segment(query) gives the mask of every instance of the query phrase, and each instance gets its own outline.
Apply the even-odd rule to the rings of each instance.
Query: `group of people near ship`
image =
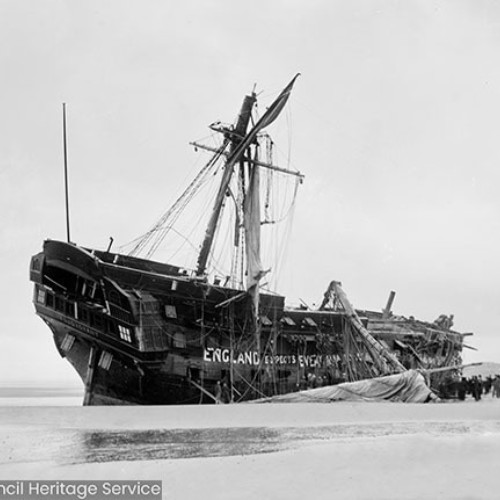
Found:
[[[217,381],[215,389],[215,400],[216,404],[226,404],[231,402],[231,396],[229,388],[227,382],[224,380],[221,381]]]
[[[476,375],[469,377],[461,377],[461,379],[457,381],[449,381],[441,384],[439,388],[440,396],[445,399],[453,399],[455,398],[464,401],[469,396],[473,397],[478,402],[482,397],[491,394],[492,397],[500,398],[500,375],[492,376],[488,376],[484,378],[480,375]]]

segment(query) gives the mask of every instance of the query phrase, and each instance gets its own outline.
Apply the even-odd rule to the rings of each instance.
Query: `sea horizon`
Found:
[[[5,382],[0,382],[0,406],[82,406],[84,391],[83,384],[80,388],[72,384],[68,384],[58,381],[13,381]]]

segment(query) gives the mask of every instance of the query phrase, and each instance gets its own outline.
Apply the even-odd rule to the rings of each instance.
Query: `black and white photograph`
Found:
[[[500,4],[493,0],[184,0],[0,0],[0,312],[0,498],[11,500],[115,500],[499,499],[500,433]]]

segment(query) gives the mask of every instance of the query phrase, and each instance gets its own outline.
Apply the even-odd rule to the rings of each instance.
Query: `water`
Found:
[[[443,436],[475,433],[482,430],[475,424],[460,422],[404,422],[400,423],[380,423],[289,428],[234,428],[127,430],[41,429],[37,427],[5,428],[0,429],[0,464],[27,463],[79,464],[86,463],[173,459],[204,457],[247,455],[269,453],[296,448],[311,442],[336,440],[340,441],[387,436],[406,436],[418,434],[427,434]],[[500,421],[493,430],[489,425],[489,431],[500,432]]]
[[[479,433],[500,433],[500,421],[497,417],[500,401],[491,399],[480,403],[421,405],[388,404],[278,405],[240,405],[193,407],[81,407],[83,396],[82,389],[64,388],[0,387],[0,465],[40,463],[55,464],[76,464],[230,456],[263,454],[298,448],[312,442],[340,442],[381,437],[423,435],[451,436]],[[485,419],[477,420],[483,414]]]
[[[162,479],[167,498],[252,499],[264,493],[270,498],[398,498],[498,498],[495,476],[500,447],[500,399],[478,402],[419,405],[390,403],[225,405],[152,407],[96,407],[0,406],[0,477],[11,478],[98,479]],[[38,399],[65,399],[47,395]]]
[[[18,385],[14,386],[0,386],[0,406],[81,406],[83,399],[83,389],[79,388],[65,387],[39,387],[27,385]]]

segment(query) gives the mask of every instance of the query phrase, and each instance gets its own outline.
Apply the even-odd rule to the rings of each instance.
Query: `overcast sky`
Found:
[[[330,280],[340,280],[355,307],[381,310],[391,289],[397,293],[393,311],[431,321],[442,313],[455,314],[455,328],[475,334],[466,341],[480,351],[465,350],[465,361],[500,361],[500,295],[499,291],[500,201],[500,5],[494,1],[282,0],[252,1],[42,1],[4,0],[0,2],[0,95],[1,319],[0,382],[21,379],[58,380],[78,384],[78,377],[56,353],[48,327],[34,313],[28,269],[31,255],[40,252],[44,238],[65,239],[61,133],[61,102],[68,102],[72,239],[82,245],[105,249],[110,235],[120,245],[143,233],[172,202],[199,167],[199,156],[187,142],[209,135],[207,125],[217,120],[233,122],[244,96],[256,84],[264,99],[276,95],[297,72],[301,73],[284,116],[293,166],[307,175],[298,196],[287,258],[279,284],[291,302],[319,302]]]

